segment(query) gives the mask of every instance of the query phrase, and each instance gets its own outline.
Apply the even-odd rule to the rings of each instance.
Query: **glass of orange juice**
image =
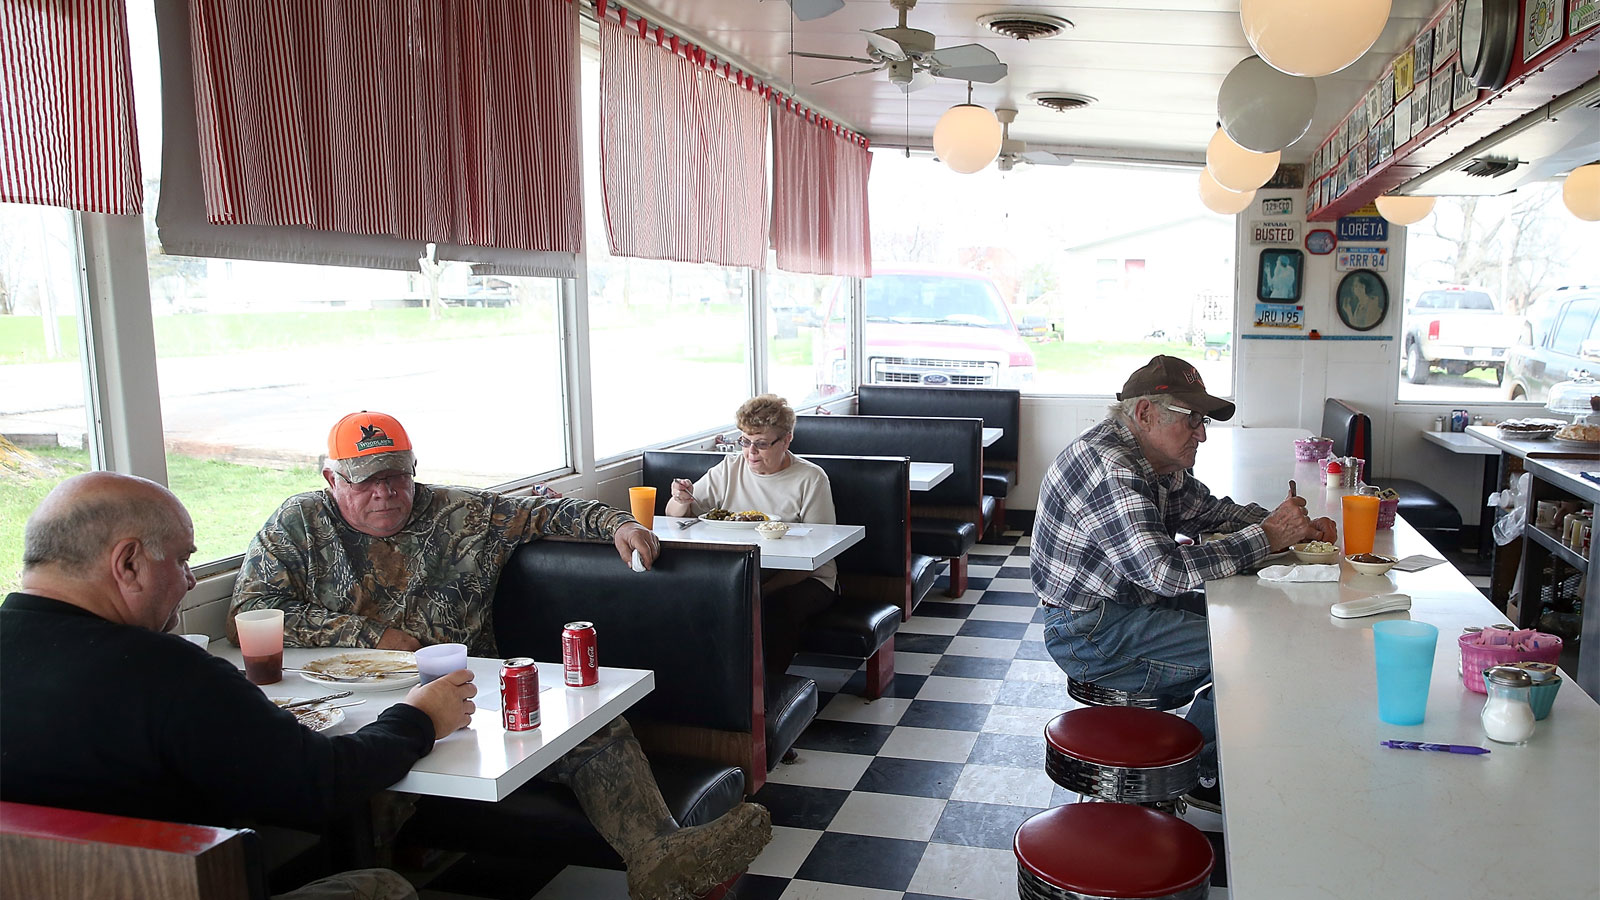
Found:
[[[648,529],[653,528],[653,519],[656,495],[656,488],[652,486],[629,487],[629,496],[632,516],[643,526]]]
[[[1343,510],[1344,552],[1346,556],[1373,552],[1380,500],[1375,496],[1348,495],[1342,498]]]

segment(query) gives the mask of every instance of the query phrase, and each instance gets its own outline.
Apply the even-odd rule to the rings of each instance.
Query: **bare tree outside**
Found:
[[[1579,251],[1571,218],[1559,199],[1559,184],[1535,184],[1503,197],[1441,197],[1431,217],[1412,229],[1407,281],[1409,294],[1436,283],[1476,286],[1486,289],[1499,302],[1502,313],[1521,314],[1541,294],[1565,283]]]

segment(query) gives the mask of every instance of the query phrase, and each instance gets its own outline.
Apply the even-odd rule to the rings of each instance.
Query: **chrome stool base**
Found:
[[[1099,764],[1075,758],[1046,745],[1046,773],[1056,784],[1081,795],[1109,801],[1146,805],[1178,800],[1199,783],[1199,756],[1173,765],[1148,768],[1134,768]]]
[[[1094,682],[1080,681],[1068,678],[1068,695],[1077,701],[1090,706],[1122,706],[1143,708],[1165,711],[1180,708],[1189,704],[1194,696],[1189,694],[1169,694],[1128,692],[1101,686]]]
[[[1018,892],[1020,900],[1127,900],[1127,898],[1111,897],[1099,894],[1085,894],[1051,885],[1035,875],[1024,866],[1018,865]],[[1209,884],[1203,884],[1194,888],[1154,898],[1140,898],[1140,900],[1206,900],[1210,892]]]

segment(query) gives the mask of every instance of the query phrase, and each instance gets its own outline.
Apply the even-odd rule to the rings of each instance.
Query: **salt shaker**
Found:
[[[1484,671],[1484,682],[1488,697],[1481,714],[1481,720],[1487,737],[1493,741],[1509,744],[1524,744],[1532,735],[1535,728],[1535,717],[1530,702],[1532,680],[1527,672],[1510,666],[1496,666]]]

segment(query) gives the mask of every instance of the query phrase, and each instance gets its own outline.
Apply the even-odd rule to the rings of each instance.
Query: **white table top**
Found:
[[[953,464],[949,463],[911,461],[910,466],[910,491],[926,491],[931,489],[953,474]]]
[[[1454,453],[1461,454],[1491,456],[1499,456],[1502,451],[1477,437],[1476,435],[1463,432],[1443,432],[1423,431],[1422,436],[1427,441],[1444,447]]]
[[[691,518],[662,516],[654,517],[653,532],[662,540],[720,544],[754,544],[761,550],[761,568],[803,571],[813,571],[863,539],[866,529],[860,525],[823,525],[798,523],[793,527],[811,529],[808,534],[801,536],[788,534],[780,539],[764,539],[752,529],[722,527]],[[681,522],[698,522],[689,528],[679,528]]]
[[[1524,459],[1533,456],[1549,455],[1558,456],[1578,456],[1589,455],[1585,448],[1559,443],[1549,439],[1535,440],[1508,438],[1502,436],[1496,426],[1469,425],[1465,433],[1504,452]]]
[[[430,795],[489,801],[501,800],[654,689],[654,673],[649,670],[601,667],[597,684],[583,689],[565,687],[562,664],[539,662],[541,726],[528,732],[507,732],[502,725],[498,680],[502,659],[473,658],[467,662],[479,691],[471,724],[442,740],[390,789]],[[346,720],[324,733],[348,734],[374,721],[382,711],[406,698],[406,688],[386,691],[358,690],[340,704],[363,698],[367,702],[345,709]],[[267,697],[311,699],[340,689],[306,680],[297,673],[285,672],[282,682],[261,687]],[[284,650],[285,665],[296,666],[346,650],[335,648],[297,649]],[[242,666],[241,651],[224,640],[213,641],[208,649],[214,654]]]
[[[982,446],[986,447],[990,446],[1000,439],[1004,433],[1004,429],[997,427],[984,427],[982,430]]]
[[[1459,656],[1455,643],[1463,627],[1507,621],[1453,566],[1443,564],[1418,572],[1363,577],[1344,565],[1338,584],[1270,585],[1247,575],[1207,583],[1230,893],[1235,900],[1290,897],[1357,898],[1398,896],[1472,898],[1592,896],[1600,877],[1593,846],[1600,826],[1600,708],[1566,676],[1554,709],[1525,747],[1488,743],[1478,718],[1485,698],[1464,688],[1456,672]],[[1371,629],[1373,621],[1406,617],[1436,625],[1440,633],[1425,721],[1414,727],[1389,726],[1378,721]],[[1271,507],[1282,500],[1288,478],[1296,478],[1313,516],[1339,509],[1341,493],[1319,488],[1315,463],[1294,463],[1292,449],[1260,436],[1235,442],[1235,458],[1219,459],[1214,446],[1202,447],[1199,476],[1217,493]],[[1412,595],[1411,611],[1340,621],[1327,613],[1333,602],[1398,590]],[[1392,530],[1378,531],[1375,551],[1401,556],[1438,553],[1401,518]],[[1493,752],[1480,757],[1386,749],[1377,743],[1385,738],[1489,746]],[[1499,826],[1529,829],[1498,835]]]

